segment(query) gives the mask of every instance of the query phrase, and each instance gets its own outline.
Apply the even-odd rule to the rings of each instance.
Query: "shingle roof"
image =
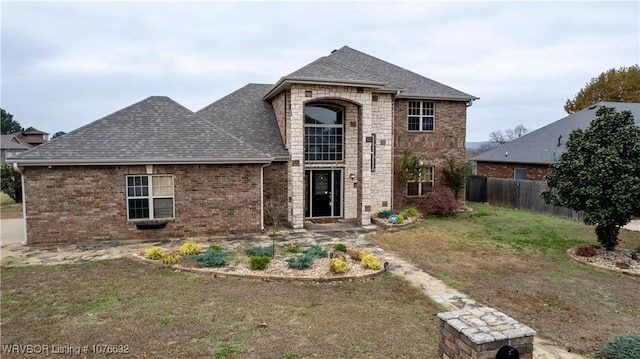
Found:
[[[199,116],[167,97],[161,96],[153,96],[148,98],[21,154],[13,162],[24,164],[69,164],[172,163],[212,163],[267,162],[271,159],[268,154],[245,142]]]
[[[271,103],[263,98],[272,85],[266,84],[249,84],[196,112],[202,118],[207,120],[231,133],[238,138],[277,159],[288,160],[289,156],[282,139]]]
[[[586,129],[596,117],[596,112],[601,106],[612,107],[617,111],[631,111],[636,124],[640,126],[640,103],[598,102],[598,103],[561,119],[512,141],[474,157],[470,160],[481,162],[495,162],[541,164],[553,164],[559,156],[566,151],[565,144],[571,131],[578,128]]]
[[[19,143],[14,134],[10,134],[8,135],[1,135],[0,141],[2,150],[3,149],[17,149],[26,150],[32,148],[29,146],[24,145],[20,143]]]
[[[400,91],[399,97],[415,98],[444,99],[463,101],[469,101],[477,99],[476,97],[460,91],[405,69],[361,52],[345,46],[332,52],[329,56],[323,57],[305,66],[282,78],[270,92],[274,91],[288,81],[303,79],[310,80],[314,79],[319,82],[346,82],[359,83],[373,85],[378,84],[379,90]]]

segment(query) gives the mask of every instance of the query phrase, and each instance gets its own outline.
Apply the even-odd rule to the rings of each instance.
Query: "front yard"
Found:
[[[110,357],[153,358],[310,358],[362,358],[383,357],[432,358],[436,356],[438,336],[436,313],[441,310],[426,297],[395,275],[384,275],[375,280],[334,283],[271,282],[216,278],[210,275],[171,271],[129,259],[121,259],[69,265],[2,268],[1,345],[17,344],[79,347],[81,351],[88,345],[88,358],[107,357],[93,354],[93,345],[116,345],[113,350],[128,349],[128,355],[110,355]],[[1,358],[18,358],[24,355],[9,355],[4,352]]]
[[[211,275],[170,270],[128,259],[51,266],[2,267],[0,337],[2,344],[65,346],[81,349],[88,345],[88,357],[103,357],[107,355],[93,355],[94,345],[116,345],[115,350],[127,349],[129,358],[213,357],[218,358],[246,357],[267,358],[347,357],[351,358],[390,357],[430,358],[436,357],[438,337],[436,313],[443,310],[402,279],[387,273],[374,280],[325,283],[277,282],[242,279],[215,278]],[[597,243],[593,229],[578,222],[520,211],[472,203],[473,212],[444,218],[429,217],[399,230],[378,232],[367,239],[387,250],[393,251],[481,303],[498,309],[536,330],[538,335],[576,352],[592,355],[602,343],[619,334],[640,332],[640,278],[594,269],[574,262],[565,255],[567,249],[578,245]],[[623,231],[621,248],[640,248],[640,233]],[[1,357],[23,357],[4,352]]]
[[[574,221],[481,204],[467,203],[475,212],[446,218],[427,217],[417,225],[403,231],[383,232],[370,236],[369,240],[386,249],[397,252],[423,269],[483,304],[497,308],[536,330],[538,335],[551,340],[575,352],[592,353],[603,343],[615,335],[629,333],[640,334],[640,278],[594,269],[571,261],[565,254],[567,249],[578,245],[598,243],[593,228]],[[620,248],[637,249],[640,245],[640,233],[622,230]]]

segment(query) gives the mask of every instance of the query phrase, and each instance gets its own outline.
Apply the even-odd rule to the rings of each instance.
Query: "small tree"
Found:
[[[21,174],[15,171],[10,164],[3,163],[1,167],[1,171],[0,190],[8,195],[16,202],[22,202],[22,189]]]
[[[398,183],[406,184],[405,183],[410,181],[421,182],[422,180],[422,175],[426,172],[426,168],[428,167],[420,157],[416,155],[410,149],[406,149],[403,155],[402,163],[396,166],[394,170],[394,174]],[[404,196],[400,197],[404,199]]]
[[[264,204],[264,209],[266,213],[272,221],[272,226],[273,234],[276,233],[281,220],[287,212],[288,208],[288,202],[285,200],[287,199],[277,200],[273,198],[268,198]]]
[[[584,211],[584,223],[596,226],[595,230],[599,243],[608,250],[613,250],[618,243],[619,229],[630,221],[631,217],[640,215],[640,127],[636,126],[632,114],[628,111],[619,113],[610,108],[603,108],[597,111],[597,117],[586,130],[577,129],[572,131],[566,144],[567,151],[561,155],[558,161],[551,166],[551,173],[545,178],[551,190],[542,192],[542,196],[546,202],[554,205],[567,207],[579,211]]]
[[[455,199],[459,201],[459,194],[461,190],[465,188],[467,178],[471,175],[472,171],[471,164],[464,162],[459,163],[452,158],[447,159],[447,167],[443,168],[443,176],[442,180],[444,185],[448,187],[453,191]]]

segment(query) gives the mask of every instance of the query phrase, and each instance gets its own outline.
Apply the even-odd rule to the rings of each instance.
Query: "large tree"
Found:
[[[0,131],[2,135],[10,134],[16,132],[22,131],[23,129],[21,125],[17,121],[13,120],[13,115],[4,110],[0,108],[1,122],[1,131]]]
[[[629,67],[614,68],[602,73],[597,77],[593,78],[575,95],[573,99],[567,99],[564,110],[570,114],[585,108],[600,101],[625,102],[640,102],[640,68],[637,64]]]
[[[614,250],[618,242],[619,229],[630,221],[631,217],[640,215],[640,127],[635,125],[632,114],[628,111],[616,112],[611,108],[603,107],[596,112],[597,116],[586,130],[578,129],[572,131],[565,145],[567,149],[551,167],[551,173],[545,178],[551,190],[542,192],[542,196],[547,203],[570,208],[579,211],[584,211],[584,223],[594,226],[599,243],[608,250]]]
[[[0,181],[0,190],[8,195],[16,202],[22,202],[22,189],[21,174],[17,172],[13,169],[12,165],[6,163],[2,163],[0,170],[1,174]]]

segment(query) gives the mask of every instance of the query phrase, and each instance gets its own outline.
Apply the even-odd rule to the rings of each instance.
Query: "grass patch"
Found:
[[[427,272],[482,303],[499,309],[535,329],[538,335],[552,340],[576,352],[592,355],[602,343],[614,335],[635,332],[640,328],[640,317],[637,312],[640,301],[640,278],[593,269],[573,262],[565,254],[567,249],[578,245],[597,244],[593,228],[580,222],[522,211],[474,203],[467,203],[475,211],[448,217],[428,217],[411,230],[379,232],[367,238],[382,247],[396,252],[415,263]],[[640,245],[640,233],[621,231],[621,247],[631,249]]]
[[[436,313],[443,310],[402,279],[388,273],[374,280],[337,283],[260,282],[220,278],[198,273],[177,272],[128,259],[104,261],[52,266],[3,267],[0,288],[2,295],[0,341],[11,344],[56,343],[77,346],[105,343],[130,346],[130,357],[167,358],[205,357],[230,358],[246,356],[264,358],[297,357],[349,358],[382,357],[432,358],[436,356],[438,342]]]

